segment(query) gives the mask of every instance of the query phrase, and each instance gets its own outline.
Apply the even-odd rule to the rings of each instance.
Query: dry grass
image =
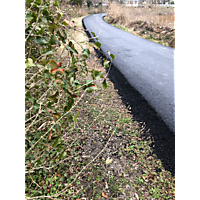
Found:
[[[60,6],[61,10],[65,12],[65,16],[64,17],[69,20],[72,18],[78,18],[76,17],[86,16],[92,14],[104,12],[107,12],[107,7],[100,7],[102,6],[94,7],[92,6],[88,8],[86,5],[81,5],[83,6],[77,5],[79,6],[75,5],[70,5],[68,2],[68,0],[62,0],[62,4],[60,1]]]
[[[154,25],[160,24],[158,25],[163,26],[171,28],[175,28],[175,8],[169,7],[171,8],[162,7],[156,6],[158,7],[146,8],[141,8],[127,7],[124,5],[113,3],[112,3],[107,7],[102,7],[101,9],[101,6],[97,7],[98,8],[92,7],[88,8],[87,6],[72,6],[68,4],[68,0],[63,0],[60,4],[61,10],[65,10],[65,17],[66,19],[70,19],[76,17],[86,16],[91,14],[103,12],[106,12],[108,17],[113,17],[114,19],[118,19],[121,25],[125,25],[128,26],[130,22],[138,21],[140,20],[145,21],[150,24],[151,23],[156,24]]]
[[[163,26],[171,28],[175,28],[175,9],[173,8],[160,7],[144,8],[139,8],[127,7],[123,5],[115,4],[110,4],[109,8],[107,12],[107,17],[113,17],[114,19],[118,19],[120,24],[128,26],[131,22],[138,21],[140,20],[145,21],[148,23],[152,23],[156,25],[158,24],[161,26]]]

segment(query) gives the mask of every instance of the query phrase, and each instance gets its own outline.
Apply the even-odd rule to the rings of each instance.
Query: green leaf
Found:
[[[61,29],[56,31],[58,32],[57,33],[61,40],[64,41],[65,41],[66,38],[67,40],[67,34]]]
[[[27,14],[25,17],[25,19],[28,21],[30,21],[34,18],[30,15],[32,14]]]
[[[97,41],[99,39],[97,38],[96,37],[96,36],[94,32],[91,32],[93,36],[93,38],[94,36]]]
[[[43,44],[47,44],[48,43],[46,39],[47,38],[43,38],[39,37],[41,38],[36,38],[32,41],[36,44],[38,44],[42,45]]]
[[[40,103],[39,105],[36,101],[36,98],[33,103],[34,108],[37,109],[40,107]]]
[[[71,109],[74,103],[74,99],[72,98],[68,98],[67,106],[65,106],[64,111],[67,112]]]
[[[55,43],[60,47],[61,45],[59,41],[60,40],[55,39]]]
[[[53,69],[57,67],[57,63],[53,60],[51,60],[50,63],[51,69]]]
[[[116,55],[111,54],[110,55],[111,57],[114,62],[115,56]]]
[[[59,5],[58,6],[58,1],[55,1],[54,4],[54,6],[58,7]]]
[[[60,142],[59,139],[61,135],[58,135],[56,138],[55,142],[53,143],[52,147],[56,147],[59,143]]]
[[[25,68],[30,68],[28,67],[37,66],[32,62],[34,61],[30,58],[28,58],[25,62]]]
[[[66,49],[69,50],[74,53],[78,54],[77,50],[75,48],[73,43],[72,42],[71,40],[69,43],[69,46],[66,46]]]
[[[54,107],[52,107],[52,102],[47,101],[49,102],[47,102],[47,107],[53,111],[55,114],[56,112],[56,111]]]
[[[111,57],[114,62],[115,55],[109,53],[111,52],[108,51],[106,52],[110,55],[108,56],[112,56]]]
[[[103,88],[106,89],[108,85],[107,86],[106,80],[105,78],[102,84]]]
[[[55,24],[50,24],[49,27],[49,31],[52,33],[55,31],[53,30],[57,28],[57,25]]]
[[[89,84],[93,82],[93,80],[91,79],[89,80],[84,80],[85,84]]]
[[[65,151],[65,149],[64,149],[58,158],[59,159],[60,159],[66,156],[67,155]]]
[[[101,43],[100,42],[96,42],[95,44],[99,49],[101,47]]]
[[[59,21],[61,17],[63,14],[59,12],[57,14],[57,20]]]
[[[83,53],[83,55],[86,59],[90,54],[90,53],[89,49],[85,48],[84,48]]]
[[[96,37],[95,33],[93,32],[90,33],[94,36],[92,37]]]
[[[50,62],[50,60],[49,59],[45,59],[44,56],[41,62],[42,65],[44,66]]]
[[[65,20],[63,20],[62,23],[63,25],[67,26],[69,22]]]
[[[93,90],[98,89],[95,85],[94,86],[88,87],[87,90],[88,93],[91,93]]]
[[[77,123],[77,117],[79,116],[80,112],[81,111],[77,112],[77,114],[73,116],[74,122]]]
[[[93,69],[91,72],[91,74],[92,78],[97,80],[101,78],[103,78],[103,76],[104,72],[102,71],[97,71]]]
[[[104,68],[108,68],[109,66],[110,61],[104,60]]]
[[[54,95],[47,97],[48,99],[56,103],[57,103],[58,99],[56,98],[59,94],[58,90]]]
[[[48,52],[41,54],[44,55],[50,55],[54,54],[54,52],[50,50],[51,51],[46,51]]]
[[[64,86],[66,90],[69,85],[70,87],[70,85],[65,78],[62,78],[63,81],[65,85],[66,86]]]
[[[48,42],[49,45],[53,45],[56,44],[55,41],[55,36],[56,35],[52,34],[50,40]]]
[[[26,95],[25,100],[26,101],[34,101],[36,99],[30,96],[30,91],[27,91],[25,97]]]

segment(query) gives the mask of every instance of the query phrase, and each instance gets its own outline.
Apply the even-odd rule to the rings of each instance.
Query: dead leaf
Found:
[[[108,183],[106,181],[105,186],[107,190],[108,188]]]
[[[58,69],[56,68],[58,67],[51,69],[51,73],[53,73],[57,71],[59,71],[64,74],[64,70],[62,68]]]
[[[52,133],[50,132],[48,139],[49,141],[51,139]]]
[[[42,187],[45,183],[45,181],[44,180],[42,182],[41,180]]]
[[[57,62],[57,67],[61,67],[62,63],[61,62]]]
[[[56,82],[57,83],[63,80],[61,79],[57,79]]]
[[[106,161],[106,165],[113,163],[112,162],[112,158],[110,159],[111,158],[107,158]]]
[[[45,144],[43,145],[49,147],[49,150],[51,150],[51,146],[47,144]]]
[[[106,198],[108,198],[108,196],[102,192],[102,196]]]
[[[136,199],[139,200],[139,197],[137,193],[135,193]]]
[[[90,173],[87,173],[82,176],[82,177],[86,176]]]
[[[54,112],[50,109],[47,111],[52,112]]]

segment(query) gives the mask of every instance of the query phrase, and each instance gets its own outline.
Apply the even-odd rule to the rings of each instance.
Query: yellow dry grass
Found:
[[[128,25],[130,23],[134,21],[138,21],[140,20],[155,24],[155,25],[159,24],[161,26],[165,26],[171,28],[175,28],[175,8],[169,7],[171,8],[162,7],[156,6],[158,7],[146,8],[141,8],[127,7],[123,5],[115,4],[110,4],[109,8],[107,12],[107,17],[113,17],[115,20],[116,18],[120,19],[119,22],[120,23],[124,25]]]

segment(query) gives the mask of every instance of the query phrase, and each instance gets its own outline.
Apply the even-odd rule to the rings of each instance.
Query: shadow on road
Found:
[[[146,138],[150,135],[154,142],[152,144],[153,153],[157,155],[157,156],[162,162],[163,166],[166,170],[170,171],[173,176],[175,175],[175,135],[168,127],[157,113],[147,102],[140,93],[131,86],[128,82],[124,76],[116,67],[112,65],[109,74],[109,79],[113,82],[114,86],[118,91],[118,93],[121,97],[122,101],[126,106],[129,110],[131,112],[133,121],[145,122],[147,128],[145,129],[147,133]],[[103,66],[103,55],[99,51],[95,49],[96,52],[99,58],[101,58],[102,64]],[[149,131],[146,130],[150,129]]]
[[[154,152],[162,162],[166,170],[170,171],[172,175],[175,175],[175,134],[166,126],[164,122],[161,118],[156,112],[138,92],[128,83],[126,79],[116,67],[112,65],[109,75],[109,79],[113,82],[115,89],[117,89],[120,96],[122,100],[126,107],[130,106],[129,111],[130,109],[133,119],[141,122],[145,122],[146,126],[146,130],[150,129],[149,133],[154,141],[152,147]]]

